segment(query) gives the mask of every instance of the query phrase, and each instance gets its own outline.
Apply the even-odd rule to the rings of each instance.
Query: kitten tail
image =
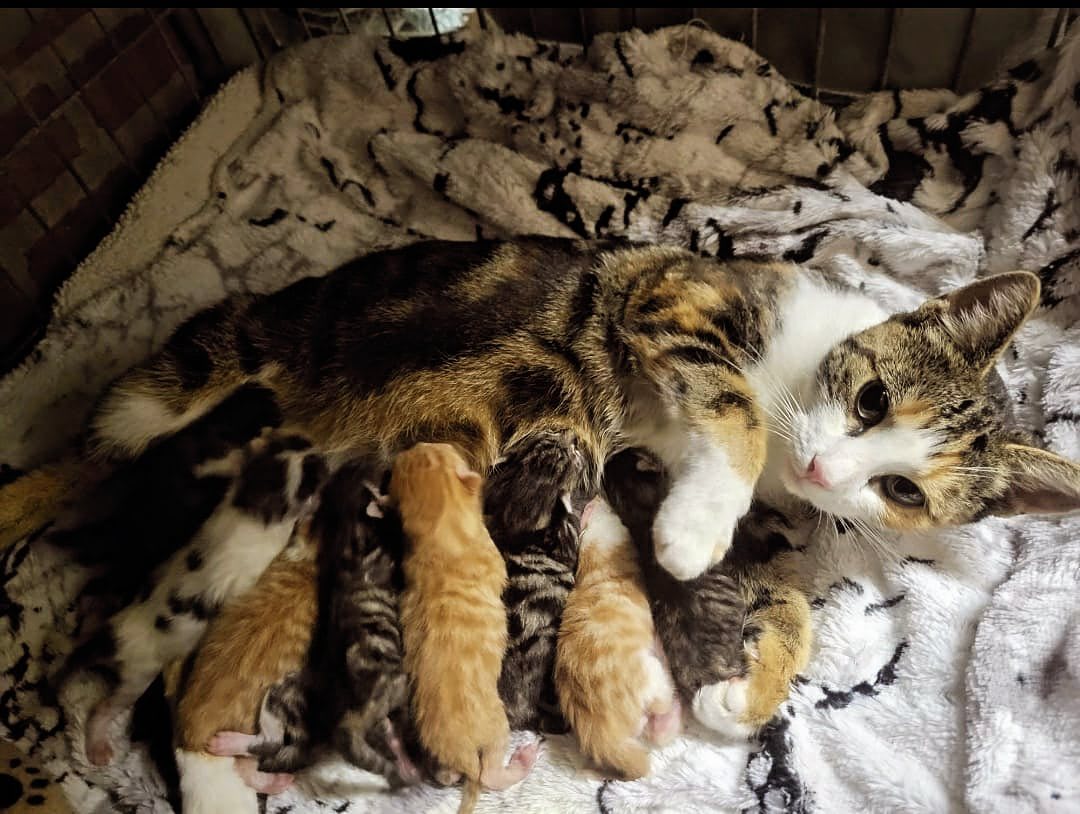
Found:
[[[458,814],[471,814],[475,808],[477,804],[481,787],[479,779],[467,779],[464,785],[462,797],[458,810]]]
[[[180,776],[180,783],[184,814],[220,814],[225,811],[231,814],[258,814],[259,808],[256,792],[247,786],[235,768],[234,758],[213,756],[208,754],[176,749],[176,761]]]

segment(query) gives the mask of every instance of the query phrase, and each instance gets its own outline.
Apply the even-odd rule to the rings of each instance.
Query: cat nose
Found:
[[[829,488],[830,484],[828,479],[825,474],[824,469],[816,454],[808,466],[804,477],[811,482],[823,488]]]

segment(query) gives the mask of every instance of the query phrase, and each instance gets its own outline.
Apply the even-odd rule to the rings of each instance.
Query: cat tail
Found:
[[[100,477],[98,466],[74,451],[52,463],[47,464],[25,473],[0,488],[0,550],[4,549],[56,519],[63,509],[89,492]]]
[[[594,740],[591,746],[593,759],[603,766],[615,770],[623,780],[634,780],[646,776],[650,770],[650,751],[638,738],[622,736],[601,746]]]
[[[471,814],[474,810],[477,804],[481,787],[479,778],[470,778],[465,780],[462,797],[458,810],[458,814]]]
[[[256,791],[247,785],[236,770],[234,758],[213,756],[208,754],[176,749],[176,761],[180,776],[180,787],[184,814],[219,814],[224,811],[233,814],[259,814],[259,805]]]
[[[242,384],[258,380],[265,367],[254,342],[244,327],[246,302],[238,300],[229,300],[196,315],[180,326],[157,355],[119,378],[103,395],[90,421],[89,448],[93,453],[125,459],[137,456],[156,438],[175,433],[206,413]]]

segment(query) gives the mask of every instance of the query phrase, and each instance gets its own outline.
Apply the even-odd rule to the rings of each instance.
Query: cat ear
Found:
[[[480,474],[464,466],[458,468],[457,475],[468,491],[473,494],[478,494],[480,490],[482,482],[482,478]]]
[[[973,365],[981,371],[987,371],[1000,354],[1004,351],[1016,332],[1039,303],[1040,283],[1038,277],[1028,272],[1017,271],[984,278],[928,303],[939,316],[946,331]]]
[[[1009,470],[1011,482],[1008,491],[993,505],[993,513],[1004,516],[1032,513],[1037,514],[1061,513],[1080,509],[1080,464],[1069,460],[1051,452],[1020,444],[1008,444],[1005,449],[1005,465]]]

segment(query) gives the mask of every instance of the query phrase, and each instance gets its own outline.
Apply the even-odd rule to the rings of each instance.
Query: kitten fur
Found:
[[[215,735],[221,730],[255,734],[258,710],[267,691],[288,674],[300,669],[306,660],[315,623],[317,604],[316,540],[311,538],[305,522],[288,546],[271,563],[241,601],[231,602],[212,622],[186,671],[176,712],[176,741],[178,765],[195,765],[209,771]],[[222,784],[205,785],[181,775],[185,810],[214,811]],[[281,790],[287,785],[284,778],[255,776],[260,791]],[[248,788],[245,806],[228,810],[258,812],[255,790]],[[231,772],[230,783],[242,782],[231,757],[216,758]],[[237,797],[245,796],[241,790],[235,791]]]
[[[702,257],[678,248],[534,238],[509,242],[423,243],[360,258],[323,277],[305,279],[268,296],[232,298],[182,324],[159,355],[119,379],[104,395],[90,422],[88,453],[0,487],[0,535],[9,543],[28,515],[37,521],[79,480],[73,469],[95,474],[101,454],[126,459],[202,415],[242,383],[260,383],[272,390],[287,421],[303,427],[327,450],[376,454],[385,462],[417,441],[455,442],[506,506],[531,507],[508,515],[528,530],[542,528],[567,488],[563,459],[540,453],[548,468],[530,470],[533,454],[568,433],[585,455],[592,488],[603,461],[620,448],[639,445],[660,457],[673,480],[652,527],[656,560],[678,579],[692,579],[723,558],[755,493],[772,506],[793,502],[880,528],[915,530],[969,522],[985,515],[1072,511],[1080,506],[1080,465],[1032,446],[1009,420],[993,365],[1039,302],[1039,278],[1023,272],[995,275],[932,299],[910,312],[890,315],[861,292],[839,289],[814,272],[787,263]],[[763,643],[789,642],[750,670],[748,698],[781,699],[808,644],[809,606],[782,570],[760,569],[745,585],[753,605],[760,594],[777,598],[757,616]],[[772,701],[730,712],[743,728],[757,728]]]
[[[421,443],[397,456],[393,466],[389,494],[400,515],[408,546],[404,561],[405,589],[400,602],[406,670],[410,682],[413,714],[420,744],[442,768],[467,779],[460,810],[472,810],[480,787],[503,789],[526,777],[536,757],[536,744],[517,751],[507,767],[503,765],[510,729],[497,687],[507,643],[507,617],[501,598],[507,584],[506,567],[485,526],[481,506],[481,478],[450,445]]]
[[[259,758],[259,769],[268,772],[296,772],[314,763],[320,752],[333,747],[354,765],[387,778],[392,787],[418,782],[419,774],[402,746],[408,701],[408,688],[402,661],[402,639],[397,600],[403,585],[401,570],[403,540],[399,521],[391,514],[384,516],[378,491],[372,483],[378,476],[366,462],[344,465],[324,488],[318,509],[311,523],[311,535],[319,541],[319,613],[307,664],[268,691],[260,716],[260,737],[246,740],[226,732],[216,740],[213,751],[225,754],[238,747]]]
[[[91,491],[88,497],[62,513],[43,539],[70,552],[79,563],[103,570],[83,591],[89,595],[106,595],[122,607],[132,601],[155,569],[188,542],[222,500],[229,483],[226,477],[199,474],[199,466],[219,457],[257,437],[263,429],[279,427],[282,417],[270,390],[256,385],[244,385],[196,422],[155,443],[135,460],[119,466]]]
[[[88,656],[113,687],[108,695],[93,708],[86,724],[86,755],[91,764],[104,765],[114,755],[108,732],[113,722],[134,703],[168,662],[185,657],[198,643],[210,621],[226,602],[245,593],[288,542],[297,517],[307,509],[326,476],[326,465],[321,455],[310,451],[310,442],[301,436],[276,432],[251,441],[248,445],[202,467],[201,472],[231,480],[224,500],[189,542],[159,569],[143,597],[113,616],[105,630],[72,658],[74,666],[80,666]]]
[[[627,780],[644,777],[650,769],[649,750],[643,739],[662,745],[679,732],[681,707],[658,645],[637,554],[629,533],[607,503],[598,498],[587,508],[575,585],[568,598],[559,633],[555,671],[556,689],[563,714],[573,730],[584,754],[601,767]]]
[[[509,638],[498,686],[511,729],[529,729],[552,733],[564,733],[567,728],[558,707],[553,674],[558,631],[567,597],[572,589],[577,565],[580,530],[580,513],[587,501],[580,492],[572,499],[569,495],[556,508],[546,529],[502,537],[492,529],[493,538],[504,556],[508,577],[503,599],[507,615]]]
[[[619,453],[609,460],[604,471],[605,496],[631,535],[638,553],[656,631],[670,666],[672,677],[683,701],[690,704],[703,686],[746,674],[743,637],[747,605],[727,558],[688,582],[678,581],[656,563],[651,532],[655,515],[669,486],[669,480],[659,460],[640,449],[631,449]],[[738,532],[735,545],[739,545]]]
[[[554,733],[567,731],[555,695],[553,670],[557,637],[563,609],[573,584],[577,566],[581,511],[592,495],[580,491],[564,494],[545,529],[515,533],[500,524],[504,511],[516,511],[519,504],[503,507],[495,504],[503,497],[485,489],[485,504],[488,529],[506,564],[508,583],[502,599],[507,613],[509,639],[498,686],[511,729],[530,729]],[[548,447],[546,452],[564,458],[565,464],[545,467],[548,471],[563,469],[568,473],[567,484],[584,483],[584,458],[568,438],[561,445]]]

